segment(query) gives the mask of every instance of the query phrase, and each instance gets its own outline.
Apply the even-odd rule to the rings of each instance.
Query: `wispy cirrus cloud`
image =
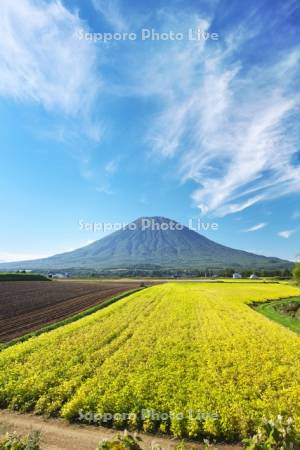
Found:
[[[1,4],[0,27],[0,95],[23,102],[29,102],[39,104],[48,111],[59,113],[69,117],[80,117],[84,122],[82,126],[83,130],[90,139],[97,141],[101,138],[97,123],[91,118],[91,111],[102,84],[101,76],[97,70],[97,50],[94,44],[76,39],[75,34],[77,29],[85,26],[76,12],[71,12],[58,0],[23,0],[17,3],[7,0],[3,0]]]
[[[285,230],[278,232],[278,236],[283,238],[288,239],[297,231],[293,229],[289,229],[291,230]]]
[[[266,227],[267,225],[267,223],[261,223],[257,224],[251,227],[244,230],[243,231],[248,233],[249,232],[254,232],[262,229]]]
[[[103,80],[99,69],[97,57],[104,46],[74,38],[75,31],[86,27],[76,12],[71,12],[58,0],[23,0],[16,5],[9,0],[2,0],[0,22],[0,95],[22,101],[40,103],[46,110],[59,112],[70,117],[79,116],[85,119],[80,131],[94,142],[101,142],[106,127],[93,119],[92,109],[101,89],[106,89],[111,97],[134,96],[141,100],[150,99],[150,119],[142,132],[147,135],[146,141],[155,153],[174,161],[177,166],[177,176],[181,182],[192,180],[196,186],[192,195],[195,205],[204,212],[222,216],[241,211],[260,202],[300,191],[300,173],[298,149],[299,133],[297,129],[300,102],[298,72],[300,60],[300,44],[268,51],[267,58],[242,57],[254,40],[258,50],[266,22],[260,22],[260,15],[254,12],[221,35],[220,42],[199,41],[152,42],[125,46],[123,42],[109,49],[113,64],[117,61],[112,73],[118,76]],[[214,31],[214,10],[219,2],[202,2],[210,4],[209,14],[191,12],[191,8],[163,8],[153,11],[151,18],[160,31],[186,31],[190,28],[198,28],[204,31]],[[93,7],[115,31],[127,31],[129,22],[133,20],[131,14],[124,15],[125,8],[120,0],[92,0]],[[287,1],[282,7],[282,14],[287,17],[294,12],[296,1]],[[59,139],[65,142],[67,133],[77,136],[70,126],[65,127],[59,124]],[[82,162],[84,176],[92,179],[92,169]],[[278,13],[270,26],[280,29],[277,23]],[[58,135],[55,127],[52,134]]]
[[[128,26],[127,21],[121,11],[121,6],[119,0],[92,0],[92,3],[96,11],[100,13],[106,21],[108,23],[114,28],[112,29],[121,32],[127,30]]]
[[[222,216],[241,211],[258,203],[300,191],[300,167],[297,162],[299,109],[300,103],[298,71],[300,60],[300,45],[294,44],[280,50],[269,46],[264,58],[243,57],[250,45],[255,41],[255,48],[260,50],[261,44],[267,34],[277,33],[281,26],[280,17],[288,18],[295,12],[296,2],[289,1],[280,7],[272,21],[262,18],[259,10],[253,8],[245,19],[235,24],[221,36],[220,42],[201,41],[196,43],[186,39],[172,43],[166,42],[150,43],[141,50],[135,45],[133,51],[125,51],[127,65],[122,73],[124,84],[115,88],[119,95],[132,95],[157,101],[157,113],[152,115],[147,135],[147,141],[153,151],[165,158],[175,161],[181,182],[192,180],[197,186],[192,195],[195,204],[202,212]],[[206,14],[184,9],[162,8],[153,12],[157,31],[186,31],[191,28],[214,32],[216,3],[212,2]],[[115,28],[123,29],[126,25],[118,0],[93,0],[94,6]],[[130,73],[125,69],[130,66]]]
[[[116,159],[111,159],[113,160],[108,161],[105,166],[104,169],[107,176],[111,176],[115,174],[117,172],[119,163],[118,162]]]
[[[298,152],[298,138],[297,125],[299,117],[300,96],[297,87],[297,71],[300,61],[300,46],[293,46],[283,51],[270,52],[268,61],[258,60],[250,63],[241,57],[250,40],[261,39],[262,27],[256,17],[255,27],[249,19],[218,44],[207,43],[198,46],[186,41],[171,48],[160,48],[144,67],[151,80],[148,89],[145,83],[145,92],[160,96],[162,105],[148,135],[151,148],[163,157],[177,161],[181,181],[193,180],[198,186],[192,196],[194,202],[203,212],[223,216],[241,211],[257,203],[300,191],[300,167],[295,158]],[[209,31],[213,20],[205,18],[201,28]],[[161,94],[158,87],[166,84],[167,88]],[[177,70],[171,70],[175,63]]]

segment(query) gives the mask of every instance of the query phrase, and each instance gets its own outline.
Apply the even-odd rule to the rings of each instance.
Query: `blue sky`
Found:
[[[0,185],[1,208],[0,237],[0,261],[27,259],[49,255],[77,248],[99,238],[104,234],[80,230],[79,223],[128,222],[140,216],[162,215],[188,224],[189,219],[199,218],[205,223],[218,223],[218,230],[203,231],[206,236],[226,245],[258,253],[294,259],[300,250],[300,177],[299,116],[300,94],[300,6],[298,0],[262,0],[242,3],[236,0],[176,0],[172,1],[118,0],[20,0],[16,2],[2,0],[0,19],[0,120],[1,142]],[[142,29],[168,34],[181,33],[183,39],[142,39]],[[113,39],[104,42],[99,33],[122,33],[122,40]],[[189,39],[189,29],[203,33],[197,41]],[[135,33],[136,39],[127,39],[128,33]]]

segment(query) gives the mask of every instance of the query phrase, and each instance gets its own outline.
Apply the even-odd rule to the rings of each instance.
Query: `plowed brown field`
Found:
[[[17,281],[15,282],[0,282],[0,342],[7,342],[15,338],[39,329],[46,325],[62,320],[86,309],[101,303],[105,300],[121,293],[138,287],[141,283],[127,282],[103,282],[41,281]]]

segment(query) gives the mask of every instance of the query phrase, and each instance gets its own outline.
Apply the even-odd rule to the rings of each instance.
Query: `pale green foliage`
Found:
[[[300,441],[299,441],[291,418],[285,419],[279,415],[273,420],[264,419],[261,426],[258,429],[256,434],[249,439],[244,439],[245,450],[300,450]]]
[[[132,435],[128,434],[126,431],[122,434],[118,434],[114,439],[110,440],[105,440],[101,441],[96,449],[97,450],[141,450],[140,444],[141,440],[136,434]]]
[[[0,439],[0,450],[41,450],[39,443],[40,439],[40,432],[33,432],[28,435],[22,437],[15,433],[8,433]]]

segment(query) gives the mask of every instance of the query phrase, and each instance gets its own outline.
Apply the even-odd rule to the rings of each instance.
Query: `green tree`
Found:
[[[300,285],[300,262],[299,262],[297,263],[296,263],[293,271],[293,275],[294,279],[296,282],[296,283]]]

